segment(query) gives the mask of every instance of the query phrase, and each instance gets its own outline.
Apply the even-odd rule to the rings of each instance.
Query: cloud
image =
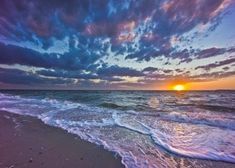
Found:
[[[158,68],[154,67],[146,67],[148,68],[144,68],[143,71],[144,72],[154,72],[160,70]]]
[[[48,77],[57,77],[68,78],[83,79],[97,79],[97,76],[92,74],[86,74],[80,71],[73,71],[57,70],[41,70],[36,72],[37,74],[42,75]]]
[[[71,83],[72,81],[67,80],[63,79],[53,78],[55,79],[43,78],[31,72],[28,72],[16,69],[12,69],[0,68],[0,82],[3,83],[10,84],[14,84],[33,85],[38,84],[42,85],[49,84],[58,84]]]
[[[99,69],[99,73],[101,74],[91,73],[85,73],[81,71],[72,71],[60,70],[56,69],[58,70],[42,70],[36,71],[37,74],[42,76],[52,78],[50,77],[57,78],[72,79],[80,81],[78,83],[79,86],[84,86],[84,87],[99,85],[107,83],[106,84],[106,85],[113,82],[121,82],[125,80],[126,79],[120,78],[120,77],[128,75],[134,75],[127,72],[126,74],[118,73],[118,76],[117,73],[110,74],[110,70],[104,69]],[[125,69],[127,68],[118,67],[119,70]]]
[[[235,75],[235,71],[218,71],[214,72],[205,73],[197,75],[192,75],[188,77],[188,80],[192,82],[199,82],[214,81],[218,79],[234,76]]]
[[[209,58],[224,54],[230,54],[235,52],[234,47],[223,48],[213,46],[209,48],[200,49],[189,47],[178,47],[177,44],[188,41],[182,36],[195,30],[200,31],[198,27],[205,27],[205,34],[211,32],[219,25],[224,15],[233,4],[233,0],[164,0],[137,0],[121,0],[117,1],[111,0],[94,1],[82,0],[70,0],[68,3],[63,0],[2,0],[0,8],[0,63],[11,66],[22,65],[26,66],[30,69],[35,67],[44,69],[35,73],[29,74],[25,71],[2,70],[2,75],[5,82],[14,83],[14,73],[27,81],[32,80],[33,83],[45,83],[41,78],[51,78],[56,79],[60,82],[65,82],[76,79],[82,80],[80,86],[95,86],[107,85],[116,82],[128,82],[123,77],[146,79],[146,83],[161,80],[166,80],[172,78],[172,74],[176,72],[180,75],[184,74],[184,71],[170,68],[147,67],[142,70],[134,69],[133,65],[123,66],[129,61],[146,64],[156,58],[160,58],[167,61],[166,66],[170,65],[172,60],[178,59],[180,63],[188,63],[194,60]],[[109,65],[106,60],[111,57],[112,59],[121,57],[125,59],[120,65],[115,62]],[[210,67],[220,66],[221,63],[210,63]],[[15,77],[15,84],[25,82]],[[205,67],[198,66],[197,69],[201,69]],[[12,80],[5,77],[9,75]],[[61,42],[60,46],[57,42]]]
[[[235,47],[222,48],[214,47],[210,47],[212,48],[200,49],[196,49],[198,50],[192,49],[185,49],[181,51],[174,52],[169,54],[171,59],[179,59],[181,64],[185,62],[188,63],[194,60],[209,58],[225,54],[231,54],[235,52]]]
[[[3,64],[13,65],[14,64],[26,65],[30,66],[48,68],[55,68],[69,70],[83,70],[87,69],[88,70],[96,67],[97,66],[93,63],[98,60],[99,56],[95,55],[90,55],[86,53],[80,53],[79,56],[75,49],[74,50],[64,54],[42,54],[36,51],[11,45],[5,45],[0,43],[0,62]]]
[[[30,41],[36,44],[41,43],[44,49],[46,49],[53,45],[53,38],[62,40],[67,36],[71,38],[75,36],[87,45],[91,46],[96,38],[109,38],[111,43],[107,44],[112,48],[113,52],[127,55],[126,59],[149,60],[162,55],[166,55],[175,50],[171,43],[172,37],[177,37],[193,29],[199,25],[211,24],[212,27],[225,10],[233,1],[227,0],[209,0],[205,1],[191,0],[190,2],[186,0],[179,0],[159,1],[151,0],[147,2],[144,0],[140,0],[137,2],[130,0],[121,0],[117,2],[111,0],[95,1],[80,0],[82,1],[72,0],[67,4],[62,0],[53,0],[49,2],[47,0],[35,1],[29,1],[23,0],[19,2],[11,0],[3,0],[0,8],[1,12],[0,26],[1,34],[7,41],[13,41],[19,43],[23,41]],[[86,48],[83,48],[81,52],[85,52]]]
[[[200,51],[197,53],[196,54],[197,56],[196,57],[197,59],[208,58],[214,56],[220,55],[225,53],[226,51],[226,49],[224,48],[219,48],[214,47],[206,49]]]
[[[140,71],[133,69],[125,67],[113,66],[108,67],[106,66],[101,67],[103,68],[98,69],[97,73],[100,77],[117,76],[121,77],[123,76],[136,77],[140,77],[145,75]]]
[[[231,58],[229,59],[217,62],[202,66],[197,66],[195,69],[195,70],[200,69],[206,70],[207,71],[212,69],[215,68],[227,65],[234,63],[235,63],[235,58]]]

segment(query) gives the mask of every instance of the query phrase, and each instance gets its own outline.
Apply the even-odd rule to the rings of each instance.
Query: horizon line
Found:
[[[208,89],[210,90],[206,89],[198,89],[192,90],[194,89],[186,90],[179,91],[168,89],[19,89],[15,88],[13,89],[0,89],[0,91],[163,91],[178,92],[182,92],[199,91],[235,91],[235,89]]]

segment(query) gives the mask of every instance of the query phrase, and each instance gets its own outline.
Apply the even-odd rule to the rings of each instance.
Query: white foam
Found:
[[[169,152],[188,157],[226,161],[235,163],[235,119],[232,114],[224,113],[207,113],[173,112],[169,113],[163,112],[156,113],[131,111],[125,112],[114,110],[110,110],[67,101],[60,101],[53,99],[42,99],[26,98],[4,94],[0,94],[0,109],[23,115],[29,115],[37,117],[47,124],[61,128],[79,136],[83,139],[96,144],[104,146],[108,150],[118,153],[122,158],[122,163],[128,167],[176,167],[177,163],[174,159],[166,155],[162,148]]]

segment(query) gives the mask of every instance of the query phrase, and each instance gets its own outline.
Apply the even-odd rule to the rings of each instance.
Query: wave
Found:
[[[98,106],[102,107],[116,109],[120,108],[124,108],[127,106],[124,106],[118,105],[114,103],[105,102],[103,103],[102,103]]]
[[[227,112],[234,113],[235,112],[235,108],[231,107],[222,106],[218,105],[211,105],[207,104],[209,105],[197,105],[197,107],[208,110],[222,112]]]
[[[179,125],[174,123],[170,123],[159,121],[156,125],[149,124],[150,119],[145,120],[143,117],[136,117],[131,121],[129,116],[122,116],[114,115],[115,121],[119,126],[123,127],[135,132],[150,136],[156,144],[160,146],[169,152],[177,154],[183,156],[191,157],[192,158],[209,159],[221,161],[225,161],[235,163],[235,156],[234,152],[235,148],[234,138],[235,132],[231,130],[226,130],[218,129],[211,127],[202,127],[204,126],[197,127],[190,125],[182,123]],[[227,145],[231,145],[229,150],[225,151],[220,149]],[[201,131],[196,137],[196,131]],[[219,141],[224,140],[221,142]]]
[[[46,99],[27,98],[5,94],[0,94],[0,110],[3,110],[23,115],[30,115],[39,118],[46,124],[59,127],[79,136],[83,139],[96,144],[102,145],[108,150],[118,153],[122,158],[122,163],[128,167],[148,167],[145,165],[152,165],[158,167],[176,167],[176,162],[173,158],[168,156],[169,152],[179,155],[194,158],[216,160],[231,162],[235,163],[235,118],[232,113],[200,112],[160,112],[156,113],[150,112],[120,111],[118,105],[110,103],[104,104],[102,106],[110,105],[112,109],[90,106],[78,103],[45,98]]]

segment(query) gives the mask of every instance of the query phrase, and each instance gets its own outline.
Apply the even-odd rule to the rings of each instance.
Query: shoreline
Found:
[[[85,141],[81,139],[77,136],[66,132],[65,130],[44,124],[42,121],[33,117],[20,115],[15,114],[4,111],[0,111],[0,167],[5,168],[22,168],[26,167],[39,168],[64,168],[68,167],[72,168],[81,167],[88,168],[101,167],[105,167],[120,168],[124,167],[119,156],[112,152],[106,150],[101,146]]]
[[[123,168],[125,167],[119,155],[114,152],[108,151],[102,146],[97,145],[81,139],[79,136],[69,133],[65,130],[45,124],[41,120],[34,117],[22,115],[0,110],[0,167],[3,168],[65,168],[74,168],[101,168],[105,167],[110,168]],[[173,158],[177,164],[177,167],[208,168],[219,168],[223,167],[230,168],[234,168],[235,164],[227,162],[193,158],[189,158],[169,153],[163,150],[163,154],[169,158]]]

